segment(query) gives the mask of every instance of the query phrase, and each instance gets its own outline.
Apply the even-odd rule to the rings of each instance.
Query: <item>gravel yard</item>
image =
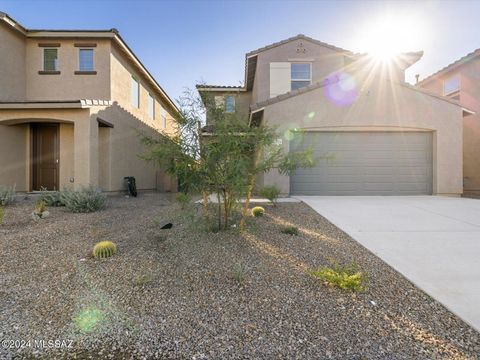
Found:
[[[302,203],[281,203],[275,208],[267,205],[265,217],[250,219],[247,233],[241,234],[235,229],[227,232],[209,233],[198,229],[168,194],[146,193],[137,198],[111,197],[106,210],[90,214],[71,214],[60,208],[49,208],[50,217],[35,223],[32,219],[33,200],[19,200],[15,205],[7,207],[4,222],[0,227],[0,339],[24,341],[22,349],[0,348],[0,358],[89,359],[251,359],[477,359],[480,355],[480,335],[337,228]],[[306,270],[329,264],[332,260],[344,265],[355,261],[368,277],[365,292],[353,293],[328,286],[307,274]],[[118,253],[109,259],[93,259],[90,254],[94,243],[109,239],[118,245]],[[280,233],[281,225],[296,225],[301,229],[298,237]],[[48,340],[64,341],[61,349],[49,348]],[[161,230],[160,225],[170,221],[175,225],[169,230]],[[42,349],[38,340],[46,341]]]

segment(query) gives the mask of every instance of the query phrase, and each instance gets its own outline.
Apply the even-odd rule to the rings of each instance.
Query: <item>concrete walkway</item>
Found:
[[[394,196],[390,197],[374,196],[363,197],[337,196],[296,196],[343,230],[461,318],[480,332],[480,200],[474,199],[431,196]]]

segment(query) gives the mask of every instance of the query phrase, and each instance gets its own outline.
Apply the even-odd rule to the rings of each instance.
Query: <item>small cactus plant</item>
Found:
[[[252,209],[252,213],[254,217],[260,217],[264,215],[265,211],[265,209],[264,208],[260,206],[257,206]]]
[[[43,219],[49,216],[49,212],[46,209],[46,203],[42,200],[38,200],[35,205],[35,206],[34,210],[32,214],[32,218],[36,221]]]
[[[106,258],[111,256],[116,253],[117,249],[116,245],[113,242],[109,241],[101,241],[94,246],[93,251],[93,256],[97,258]]]

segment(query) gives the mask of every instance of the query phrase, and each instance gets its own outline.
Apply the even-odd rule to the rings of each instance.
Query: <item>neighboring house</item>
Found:
[[[454,100],[425,91],[404,82],[404,71],[421,58],[423,52],[401,54],[392,64],[377,62],[365,54],[356,54],[299,34],[289,39],[246,53],[245,84],[240,87],[198,85],[197,89],[203,97],[210,93],[227,112],[236,111],[253,125],[264,123],[278,128],[279,142],[285,150],[313,148],[318,163],[313,169],[299,169],[291,176],[282,176],[275,169],[258,179],[258,186],[276,184],[284,194],[327,195],[386,195],[441,194],[458,195],[462,193],[462,118],[472,113]],[[207,116],[206,132],[212,126]]]
[[[97,186],[106,191],[119,191],[125,188],[124,177],[135,176],[138,189],[176,190],[175,182],[137,156],[143,152],[138,135],[138,131],[157,136],[161,132],[174,133],[173,117],[178,110],[176,106],[115,30],[34,30],[26,29],[7,15],[0,13],[0,186],[16,186],[17,191],[53,190],[67,187],[77,189],[82,186]]]
[[[419,82],[417,86],[459,101],[466,106],[475,111],[475,115],[463,118],[463,181],[465,193],[480,194],[480,49],[478,49],[465,56]]]

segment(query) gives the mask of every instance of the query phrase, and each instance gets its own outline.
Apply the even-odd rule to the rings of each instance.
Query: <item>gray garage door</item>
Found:
[[[432,142],[431,133],[418,132],[307,132],[297,136],[290,144],[291,150],[301,150],[312,146],[317,162],[315,168],[305,169],[298,169],[291,178],[291,193],[298,195],[399,195],[432,194]]]

